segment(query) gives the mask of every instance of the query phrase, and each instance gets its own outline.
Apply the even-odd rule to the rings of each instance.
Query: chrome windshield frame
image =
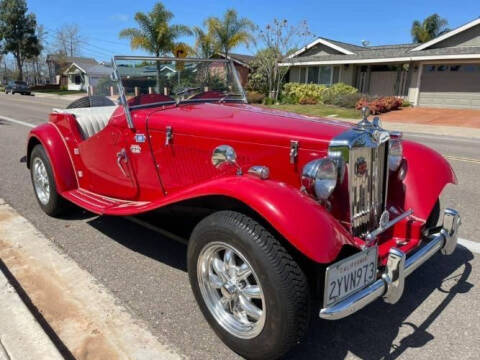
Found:
[[[118,71],[117,62],[123,60],[130,61],[170,61],[191,62],[208,63],[219,62],[227,64],[229,66],[234,78],[234,80],[239,87],[241,98],[235,101],[240,101],[247,104],[247,101],[245,91],[242,85],[233,61],[228,59],[216,59],[194,58],[163,57],[141,56],[131,56],[117,55],[112,58],[113,77],[112,80],[116,82],[119,94],[120,103],[123,107],[128,125],[129,128],[134,129],[134,125],[130,110],[138,107],[129,107],[126,97],[124,88]],[[158,104],[160,107],[162,104]]]

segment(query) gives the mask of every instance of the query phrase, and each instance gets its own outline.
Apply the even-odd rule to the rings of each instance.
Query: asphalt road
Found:
[[[96,216],[79,210],[65,219],[53,219],[42,213],[34,198],[28,172],[21,159],[25,154],[25,140],[30,127],[1,119],[3,117],[34,124],[44,123],[51,108],[64,106],[69,102],[52,99],[0,94],[0,197],[3,198],[107,288],[137,317],[147,321],[153,334],[166,338],[179,353],[194,359],[238,358],[217,339],[204,320],[196,305],[188,283],[185,260],[186,250],[185,246],[122,218]],[[478,359],[480,332],[480,255],[460,246],[449,259],[438,255],[407,279],[406,291],[400,302],[392,306],[379,301],[347,319],[331,322],[314,319],[310,333],[305,343],[296,348],[289,358],[306,359],[338,359],[351,358],[374,359],[419,359]],[[455,138],[407,135],[408,137],[433,147],[450,159],[460,183],[457,187],[449,186],[442,197],[442,205],[452,206],[461,212],[463,221],[460,237],[479,243],[480,222],[476,219],[480,209],[480,187],[478,180],[480,173],[480,141]],[[158,220],[158,225],[175,221],[181,224],[187,219],[162,215]]]

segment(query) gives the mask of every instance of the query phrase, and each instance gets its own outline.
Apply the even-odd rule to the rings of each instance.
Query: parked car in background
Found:
[[[20,93],[23,95],[29,95],[31,94],[31,90],[27,83],[24,81],[20,81],[16,80],[18,81],[9,81],[5,88],[5,93],[7,94],[11,94]]]
[[[451,166],[439,153],[420,144],[403,139],[401,134],[384,130],[378,118],[368,120],[368,113],[358,125],[248,106],[233,63],[222,59],[176,59],[141,57],[114,57],[111,77],[97,80],[91,89],[91,96],[77,100],[64,109],[54,110],[48,121],[32,129],[28,138],[27,159],[35,195],[41,208],[49,215],[58,216],[68,209],[68,201],[97,214],[132,216],[150,212],[156,222],[154,209],[188,208],[187,217],[198,209],[202,216],[188,235],[187,266],[193,293],[206,319],[221,339],[232,349],[248,359],[274,359],[280,357],[301,340],[307,331],[312,309],[320,318],[331,320],[347,317],[380,298],[393,305],[402,297],[406,277],[437,252],[450,256],[456,247],[460,216],[453,208],[440,213],[439,196],[446,184],[458,182]],[[120,97],[120,106],[113,101]]]

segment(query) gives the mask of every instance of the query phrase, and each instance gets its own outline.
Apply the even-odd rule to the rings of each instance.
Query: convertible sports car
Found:
[[[53,110],[48,122],[33,129],[28,138],[27,161],[39,206],[49,215],[58,216],[68,209],[68,201],[96,214],[135,215],[180,204],[202,209],[205,215],[196,225],[188,241],[188,271],[193,293],[206,319],[222,340],[236,352],[247,358],[266,359],[279,357],[300,341],[307,330],[312,308],[323,319],[334,320],[349,316],[380,297],[393,305],[403,294],[405,278],[435,253],[451,254],[456,246],[460,218],[456,210],[446,209],[438,226],[440,214],[439,195],[447,183],[456,183],[455,175],[447,161],[436,152],[420,144],[402,139],[402,134],[383,130],[378,117],[369,122],[366,110],[362,122],[353,124],[269,110],[248,105],[233,64],[225,60],[124,57],[113,58],[111,77],[90,83],[89,96],[76,101],[67,108]]]

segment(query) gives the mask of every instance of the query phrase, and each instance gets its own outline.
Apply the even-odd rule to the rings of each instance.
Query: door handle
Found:
[[[125,149],[122,149],[121,151],[117,153],[117,164],[120,169],[122,173],[125,177],[129,177],[124,168],[122,163],[123,161],[126,163],[128,162],[128,158]]]

